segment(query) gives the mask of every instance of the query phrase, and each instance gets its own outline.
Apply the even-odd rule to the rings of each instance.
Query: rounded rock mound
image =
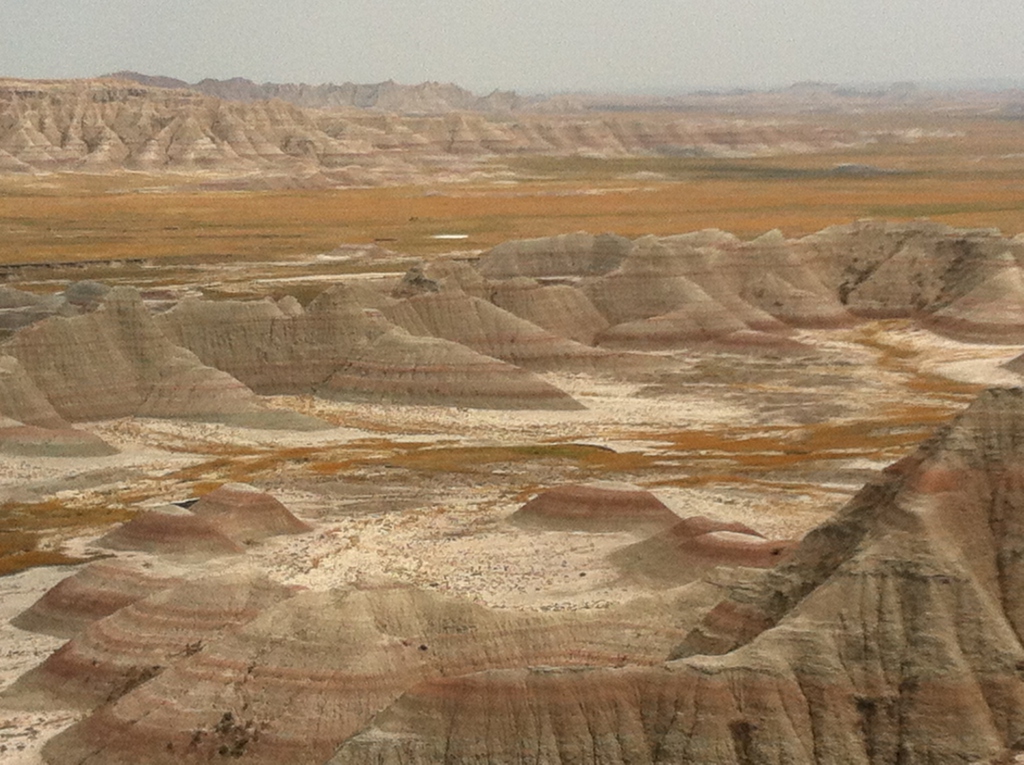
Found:
[[[140,551],[159,554],[206,558],[222,555],[243,553],[244,548],[221,531],[215,523],[187,512],[177,513],[158,511],[145,511],[101,537],[95,544],[111,549]]]
[[[510,520],[517,525],[554,530],[581,530],[598,532],[629,531],[643,533],[671,527],[679,522],[679,517],[653,494],[629,485],[601,482],[599,483],[566,485],[547,490],[530,500],[511,516]]]
[[[141,599],[179,583],[182,579],[171,575],[161,576],[146,572],[130,564],[112,560],[94,562],[55,585],[27,609],[11,620],[11,624],[19,629],[46,634],[62,638],[71,638],[91,623]]]
[[[702,516],[694,516],[680,521],[673,526],[647,539],[614,552],[608,557],[624,574],[671,586],[680,585],[698,579],[715,567],[721,566],[759,568],[769,568],[786,559],[787,554],[798,544],[793,540],[770,540],[744,524],[718,521]]]
[[[272,495],[247,484],[237,483],[227,483],[203,496],[190,509],[193,515],[211,524],[221,533],[237,543],[245,543],[262,540],[273,536],[304,533],[313,528],[299,519]]]

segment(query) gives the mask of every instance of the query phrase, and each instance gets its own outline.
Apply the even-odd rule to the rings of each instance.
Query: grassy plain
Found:
[[[524,156],[493,159],[494,181],[355,188],[246,191],[209,191],[210,176],[122,174],[109,175],[64,174],[0,177],[0,264],[135,258],[175,258],[208,261],[283,257],[327,251],[341,243],[380,242],[392,250],[425,255],[451,250],[454,243],[430,238],[439,234],[468,234],[457,246],[486,248],[504,240],[584,230],[628,235],[669,234],[715,226],[749,238],[776,227],[791,237],[806,234],[828,225],[869,217],[903,220],[926,217],[957,226],[999,227],[1006,234],[1024,233],[1024,120],[921,113],[865,116],[852,120],[822,119],[823,127],[839,124],[881,136],[865,146],[823,153],[786,153],[747,159],[658,156],[605,159],[587,157]],[[852,163],[886,172],[861,174],[841,170]]]

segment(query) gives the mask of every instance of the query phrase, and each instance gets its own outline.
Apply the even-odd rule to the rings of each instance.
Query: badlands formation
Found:
[[[95,282],[37,273],[0,291],[0,441],[3,507],[25,525],[14,554],[3,601],[0,754],[17,763],[194,763],[221,760],[302,764],[551,763],[1003,763],[1024,749],[1024,611],[1022,571],[1024,395],[1016,385],[1024,336],[1024,239],[924,222],[860,221],[789,240],[776,230],[747,241],[717,230],[634,238],[584,233],[506,242],[486,252],[404,260],[405,272],[375,272],[373,254],[350,252],[334,274],[253,280],[261,265],[205,294],[212,273],[197,269],[190,282],[161,264],[111,267]],[[36,568],[29,537],[72,567]],[[89,520],[116,507],[120,523]]]
[[[303,86],[256,86],[235,81],[194,86],[145,78],[127,79],[123,77],[69,81],[31,81],[0,79],[0,172],[29,174],[52,171],[102,173],[127,170],[149,172],[206,172],[261,188],[281,183],[306,187],[361,186],[507,173],[483,166],[484,159],[529,156],[630,157],[634,156],[697,157],[769,156],[780,152],[816,152],[867,145],[878,140],[917,141],[913,129],[901,132],[844,129],[762,117],[682,116],[677,112],[633,114],[630,110],[592,113],[582,105],[570,111],[518,108],[517,96],[498,93],[479,99],[454,86],[325,86],[319,90]]]

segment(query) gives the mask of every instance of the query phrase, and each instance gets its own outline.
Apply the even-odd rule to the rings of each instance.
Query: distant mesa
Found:
[[[324,84],[318,85],[265,83],[259,84],[242,77],[221,80],[208,78],[192,84],[176,78],[147,75],[130,71],[120,71],[103,76],[107,78],[135,82],[148,87],[188,90],[223,99],[248,102],[271,99],[277,99],[308,108],[341,108],[370,109],[403,113],[431,114],[458,111],[510,111],[524,104],[526,100],[509,91],[494,91],[489,96],[480,97],[457,85],[428,82],[412,85],[403,85],[392,81],[370,84]]]
[[[679,517],[653,494],[633,486],[603,482],[566,485],[546,490],[526,503],[510,516],[510,521],[522,526],[555,530],[572,530],[601,532],[626,531],[642,534],[658,529],[670,528],[680,521]]]
[[[703,516],[694,516],[683,520],[645,540],[613,552],[608,558],[626,575],[667,586],[681,585],[703,577],[718,566],[768,568],[783,562],[798,542],[794,540],[770,540],[744,524],[716,521]]]
[[[413,182],[436,176],[439,163],[459,175],[466,175],[465,158],[522,155],[631,157],[659,155],[706,156],[765,155],[784,147],[789,151],[812,152],[866,144],[877,136],[870,131],[831,129],[763,116],[697,118],[684,104],[685,113],[675,113],[661,104],[653,111],[619,105],[609,112],[575,99],[548,99],[539,103],[500,91],[479,97],[455,85],[434,83],[405,86],[390,81],[373,85],[331,85],[257,84],[242,78],[195,83],[123,72],[116,78],[59,81],[0,79],[0,172],[26,174],[53,172],[113,173],[128,170],[154,174],[205,173],[207,188],[309,188]]]

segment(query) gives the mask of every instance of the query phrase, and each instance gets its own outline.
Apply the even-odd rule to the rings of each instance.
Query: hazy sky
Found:
[[[323,0],[0,0],[0,77],[83,77],[126,69],[190,80],[243,76],[258,81],[301,82],[454,81],[480,93],[500,88],[530,92],[568,90],[663,90],[702,87],[780,85],[811,79],[847,83],[1024,77],[1024,0],[639,0]]]

